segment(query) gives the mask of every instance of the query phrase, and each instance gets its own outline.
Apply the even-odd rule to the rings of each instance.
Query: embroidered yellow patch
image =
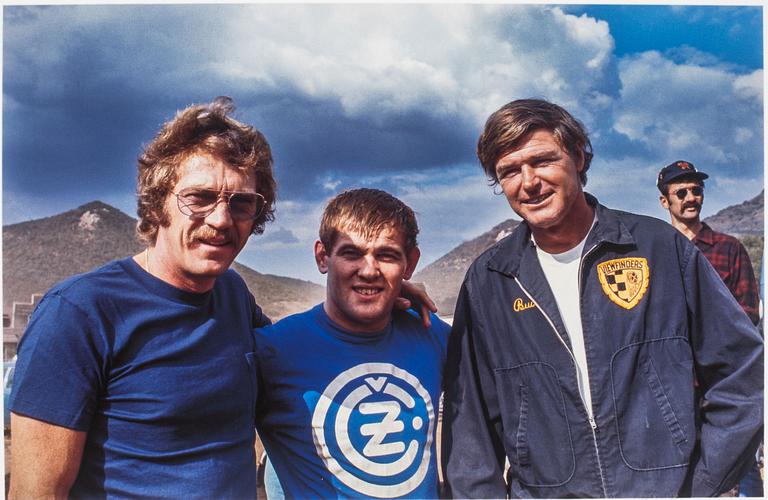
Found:
[[[616,304],[626,309],[631,309],[637,305],[644,295],[649,285],[649,267],[646,259],[641,257],[629,257],[627,258],[615,259],[600,263],[597,267],[598,275],[604,293]]]

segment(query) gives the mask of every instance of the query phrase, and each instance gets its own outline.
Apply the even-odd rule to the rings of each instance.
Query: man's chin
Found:
[[[693,223],[697,222],[700,218],[700,212],[695,212],[685,213],[681,216],[681,220],[682,220],[689,223]]]
[[[378,308],[363,308],[352,311],[349,317],[350,322],[356,327],[352,330],[365,331],[374,331],[381,330],[390,320],[392,309]]]
[[[524,212],[523,213],[519,213],[520,217],[526,221],[530,227],[541,230],[547,230],[555,227],[562,222],[563,217],[558,217],[554,214],[532,211]]]
[[[198,271],[198,274],[202,276],[212,277],[216,277],[222,274],[228,270],[234,260],[228,259],[204,259],[195,266]]]

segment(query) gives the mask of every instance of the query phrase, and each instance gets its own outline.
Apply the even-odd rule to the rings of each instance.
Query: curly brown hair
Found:
[[[210,103],[193,105],[178,112],[173,119],[165,123],[152,142],[146,146],[138,159],[137,213],[139,218],[136,231],[141,240],[150,245],[155,243],[159,227],[169,225],[168,215],[164,209],[165,201],[177,183],[179,167],[185,160],[196,154],[209,154],[255,179],[258,192],[265,198],[265,207],[253,222],[252,234],[262,234],[266,222],[274,220],[274,205],[276,194],[276,184],[273,174],[273,160],[269,144],[261,132],[228,116],[236,109],[230,97],[218,97]]]
[[[581,184],[586,186],[588,170],[593,156],[591,143],[584,126],[563,108],[553,103],[539,99],[519,99],[506,104],[489,117],[477,144],[477,155],[491,185],[497,185],[499,181],[496,172],[496,164],[500,158],[512,151],[531,133],[537,130],[548,130],[554,135],[560,145],[576,161],[583,157],[584,165],[580,175]]]

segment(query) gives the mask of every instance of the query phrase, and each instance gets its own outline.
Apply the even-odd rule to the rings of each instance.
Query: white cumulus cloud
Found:
[[[489,113],[512,98],[540,95],[575,105],[589,95],[600,95],[593,85],[603,77],[613,49],[613,42],[607,23],[587,17],[570,15],[555,7],[495,5],[379,5],[334,6],[302,5],[279,6],[269,5],[237,7],[237,16],[232,16],[219,44],[227,48],[215,69],[243,82],[272,87],[274,91],[290,90],[311,98],[337,100],[348,117],[365,116],[418,111],[437,116],[469,115],[477,123],[481,123]]]
[[[762,162],[762,133],[750,133],[762,130],[762,70],[742,75],[725,66],[703,65],[692,62],[675,62],[658,52],[651,51],[624,58],[619,64],[619,75],[622,85],[621,94],[614,107],[614,129],[634,141],[645,144],[656,157],[671,160],[687,158],[706,170],[705,165],[729,165],[735,175],[754,168],[754,164]]]

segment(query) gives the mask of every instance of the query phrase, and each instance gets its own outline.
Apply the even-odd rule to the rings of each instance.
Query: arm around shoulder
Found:
[[[9,499],[54,498],[66,498],[79,470],[86,438],[86,432],[77,431],[13,413],[11,417],[12,440],[11,449],[11,470]]]

